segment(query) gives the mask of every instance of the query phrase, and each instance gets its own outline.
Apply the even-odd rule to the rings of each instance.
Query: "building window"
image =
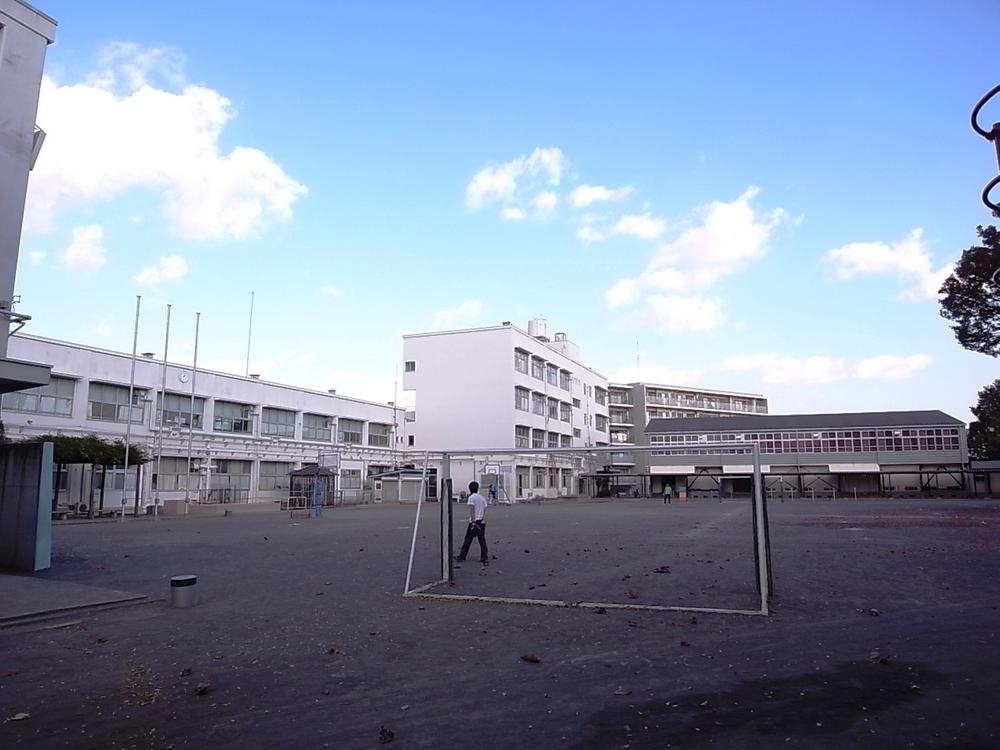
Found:
[[[48,385],[22,391],[2,394],[2,408],[6,410],[60,416],[71,417],[75,381],[68,378],[52,376]]]
[[[515,370],[522,373],[527,374],[529,373],[529,357],[528,352],[518,349],[514,349],[514,362]]]
[[[302,439],[312,441],[331,442],[332,438],[332,417],[308,413],[303,415]]]
[[[572,409],[570,404],[564,402],[560,402],[560,420],[566,422],[571,422],[572,418]]]
[[[545,478],[547,473],[545,468],[536,467],[532,470],[533,478],[533,482],[532,484],[533,488],[544,488],[545,484]]]
[[[536,357],[532,357],[531,362],[531,375],[538,380],[544,380],[545,364],[543,359]]]
[[[558,367],[552,364],[548,364],[546,370],[547,382],[552,385],[558,385],[559,379],[559,372]]]
[[[158,401],[162,399],[162,412],[164,424],[170,427],[180,427],[187,428],[193,426],[194,429],[202,429],[205,398],[194,397],[193,413],[194,412],[192,421],[192,400],[190,395],[173,394],[168,392],[164,398],[162,393],[157,394]],[[156,415],[157,424],[159,424],[159,406]]]
[[[261,434],[265,435],[291,438],[295,438],[295,430],[296,412],[266,407],[261,411]]]
[[[408,435],[407,438],[407,443],[409,447],[413,447],[415,444],[415,436],[413,435]]]
[[[251,406],[244,404],[222,401],[216,401],[214,407],[213,431],[249,434],[252,433],[252,414],[253,410]]]
[[[260,465],[260,470],[258,487],[260,491],[277,490],[288,490],[290,487],[290,479],[289,472],[291,468],[291,464],[283,462],[276,462],[262,461]]]
[[[581,403],[580,399],[575,398],[572,400],[572,404],[574,408],[579,408],[581,407]]]
[[[188,473],[188,461],[186,457],[169,457],[165,456],[160,459],[159,466],[159,474],[156,473],[156,462],[154,461],[151,466],[154,472],[152,486],[156,489],[163,491],[185,490]],[[199,480],[198,474],[191,472],[190,489],[197,489]]]
[[[515,448],[529,448],[530,444],[530,431],[529,427],[520,425],[515,425]]]
[[[571,373],[565,370],[559,370],[559,387],[564,390],[569,391],[571,387]]]
[[[608,393],[606,389],[594,386],[594,393],[595,401],[600,405],[606,405]]]
[[[225,489],[249,491],[252,463],[251,461],[237,460],[224,460],[220,459],[216,461],[217,469],[212,473],[211,482],[212,491]]]
[[[608,418],[605,416],[598,413],[595,417],[595,426],[598,431],[602,432],[606,432],[608,428]]]
[[[536,393],[532,393],[532,412],[543,417],[545,414],[546,398],[544,394]]]
[[[530,392],[528,389],[519,387],[515,387],[515,409],[527,412],[529,410]]]
[[[559,448],[559,434],[554,432],[547,432],[547,448]]]
[[[362,484],[361,469],[341,469],[340,473],[341,487],[342,490],[361,490]]]
[[[560,435],[560,447],[565,448],[571,448],[571,437],[568,435]]]
[[[547,402],[548,409],[547,412],[548,419],[559,420],[559,400],[549,398]]]
[[[581,429],[579,428],[574,428],[573,431],[573,437],[576,438],[580,438],[581,436]]]
[[[409,360],[404,362],[404,372],[415,372],[416,364],[414,360]]]
[[[544,448],[545,438],[545,430],[533,429],[532,432],[532,448]]]
[[[133,389],[132,407],[128,407],[129,391],[128,386],[119,386],[108,384],[91,382],[89,386],[88,405],[88,419],[102,421],[142,423],[144,419],[144,392]]]
[[[362,438],[363,422],[355,420],[341,418],[338,422],[338,442],[346,444],[358,444],[362,443]]]
[[[380,423],[369,423],[369,430],[368,445],[380,447],[389,447],[391,440],[391,425]]]

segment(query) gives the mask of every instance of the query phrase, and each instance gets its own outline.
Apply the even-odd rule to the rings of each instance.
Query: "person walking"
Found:
[[[470,519],[465,538],[459,554],[455,559],[456,563],[465,561],[473,539],[478,539],[481,553],[480,562],[484,565],[488,565],[488,551],[485,533],[487,504],[485,499],[479,492],[479,482],[473,481],[468,484],[470,494],[467,501],[470,513]]]
[[[491,483],[488,491],[489,495],[489,504],[495,507],[498,503],[498,489],[496,483]]]

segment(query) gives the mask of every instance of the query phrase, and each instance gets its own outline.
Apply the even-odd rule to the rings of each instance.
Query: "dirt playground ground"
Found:
[[[32,576],[32,585],[51,591],[74,583],[148,596],[143,603],[39,619],[0,621],[0,749],[182,748],[539,748],[602,750],[616,748],[1000,748],[1000,502],[978,500],[774,501],[769,508],[775,593],[770,616],[585,609],[403,599],[402,592],[415,508],[384,505],[329,510],[320,519],[292,519],[278,512],[214,518],[56,523],[52,570]],[[552,502],[490,509],[487,528],[491,561],[481,567],[476,545],[443,593],[746,609],[757,606],[749,502],[662,501]],[[436,503],[423,511],[413,585],[436,580]],[[185,610],[167,607],[170,575],[197,574],[199,605]],[[465,506],[455,508],[456,545],[464,533]]]

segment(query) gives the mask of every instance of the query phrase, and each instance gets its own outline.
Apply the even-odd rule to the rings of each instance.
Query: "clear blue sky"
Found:
[[[32,179],[17,287],[33,333],[129,350],[136,293],[144,295],[139,350],[162,352],[165,302],[173,305],[171,359],[191,359],[195,310],[202,313],[201,363],[243,372],[250,290],[256,291],[252,370],[267,378],[389,401],[404,331],[546,318],[580,344],[587,362],[609,376],[632,379],[645,379],[765,393],[774,412],[940,408],[966,420],[978,389],[1000,375],[996,360],[961,350],[939,314],[932,290],[989,215],[978,200],[982,185],[996,173],[992,148],[967,125],[974,101],[1000,79],[996,48],[1000,4],[989,0],[814,3],[538,3],[74,2],[50,0],[38,6],[58,21],[57,42],[49,50],[38,123],[50,134]]]

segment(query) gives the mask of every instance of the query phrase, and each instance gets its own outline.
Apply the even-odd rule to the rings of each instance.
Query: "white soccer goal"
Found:
[[[439,474],[441,483],[438,519],[430,536],[434,552],[422,548],[422,554],[432,554],[438,559],[433,568],[437,575],[436,580],[411,587],[424,492],[418,502],[403,597],[431,600],[477,602],[599,609],[666,611],[751,615],[768,615],[772,588],[767,510],[763,487],[759,446],[752,442],[614,447],[451,451],[442,455]],[[684,466],[673,467],[682,474],[690,467],[692,474],[708,466],[720,466],[724,454],[727,461],[741,461],[742,481],[748,482],[750,503],[727,507],[724,516],[720,510],[699,532],[691,532],[688,537],[708,531],[718,531],[720,524],[731,519],[729,532],[745,536],[746,544],[738,553],[747,557],[752,550],[755,592],[745,597],[746,606],[697,606],[685,603],[654,603],[603,601],[598,590],[596,596],[549,598],[475,592],[450,594],[446,590],[456,585],[456,574],[460,584],[467,581],[475,585],[475,570],[468,566],[456,573],[454,561],[456,545],[462,540],[455,533],[455,513],[466,514],[465,505],[457,511],[448,499],[456,495],[455,474],[464,479],[469,476],[468,467],[472,463],[474,477],[501,474],[503,462],[508,462],[518,473],[528,466],[527,476],[533,481],[546,479],[550,497],[559,500],[558,504],[549,504],[555,510],[544,511],[536,505],[520,504],[490,513],[499,513],[497,524],[502,529],[511,526],[516,515],[535,512],[542,522],[547,511],[557,519],[556,531],[534,531],[537,549],[548,553],[546,575],[553,576],[552,546],[560,541],[557,535],[569,524],[586,525],[582,522],[572,520],[582,513],[593,513],[597,526],[591,529],[592,546],[598,546],[607,555],[592,559],[628,561],[628,541],[615,549],[599,546],[614,536],[616,519],[634,512],[633,525],[638,524],[640,536],[644,536],[682,520],[681,509],[658,509],[658,500],[649,501],[649,493],[645,493],[646,501],[632,500],[633,495],[625,495],[621,503],[607,502],[595,511],[588,510],[586,504],[575,505],[560,486],[569,476],[579,484],[580,477],[597,477],[606,491],[609,482],[622,474],[598,470],[614,454],[643,454],[666,463],[657,463],[654,468],[665,473],[670,471],[671,462],[682,460]],[[518,575],[534,575],[536,579],[543,573],[520,561],[530,559],[516,554],[519,569],[509,579]],[[598,563],[605,586],[610,572],[623,564]],[[656,582],[663,582],[658,591],[670,593],[672,584],[665,575]],[[513,488],[521,495],[521,477],[516,477]],[[567,567],[582,563],[567,554]],[[537,582],[530,590],[547,586],[547,582]],[[702,509],[715,513],[707,503],[701,503]],[[657,548],[656,544],[647,544],[645,551]],[[672,498],[664,495],[662,501],[664,505]],[[489,474],[481,474],[483,467],[490,469]],[[648,533],[643,523],[651,522]],[[656,472],[644,474],[647,480]],[[622,581],[631,579],[627,572]],[[640,478],[638,486],[646,486]],[[510,550],[511,541],[504,540]],[[524,548],[524,556],[532,551]]]

